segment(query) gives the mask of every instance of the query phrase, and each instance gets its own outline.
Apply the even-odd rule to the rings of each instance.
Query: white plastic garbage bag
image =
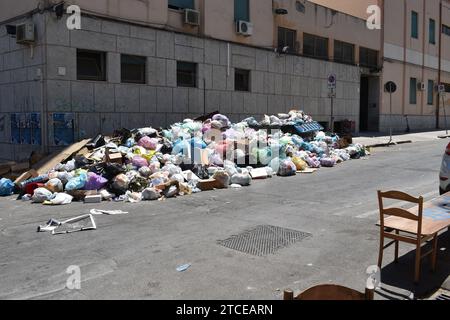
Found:
[[[43,205],[66,205],[71,203],[73,199],[74,198],[70,195],[65,193],[56,193],[54,198],[53,199],[44,201]]]
[[[146,188],[142,193],[142,200],[149,201],[151,201],[158,200],[161,196],[160,192],[157,189],[153,188]]]
[[[45,188],[38,188],[34,190],[34,193],[32,197],[32,202],[35,203],[42,203],[45,201],[51,200],[54,196],[53,193]]]
[[[238,184],[242,186],[248,186],[251,184],[252,180],[251,176],[247,173],[248,174],[241,173],[243,174],[236,174],[232,176],[231,181],[232,184]]]

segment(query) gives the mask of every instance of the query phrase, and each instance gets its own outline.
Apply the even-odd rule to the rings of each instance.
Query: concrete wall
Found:
[[[230,62],[228,66],[228,42],[201,38],[193,36],[96,18],[82,17],[82,30],[69,31],[65,26],[65,20],[56,20],[50,13],[35,16],[39,35],[46,33],[46,54],[42,53],[40,44],[35,49],[35,59],[29,62],[30,49],[25,46],[17,46],[14,40],[2,34],[1,41],[3,48],[0,61],[6,61],[1,70],[0,77],[2,89],[0,114],[6,117],[5,131],[1,133],[2,150],[7,150],[5,158],[27,157],[33,148],[28,146],[14,146],[10,145],[9,118],[10,112],[27,111],[41,111],[39,81],[33,81],[37,62],[45,73],[45,103],[49,145],[53,147],[52,114],[62,112],[73,113],[75,117],[75,139],[89,138],[100,132],[107,134],[120,127],[163,126],[217,110],[230,116],[233,121],[239,121],[247,117],[286,112],[295,107],[303,109],[319,121],[329,121],[330,102],[327,96],[327,77],[332,71],[338,75],[337,98],[335,102],[336,121],[344,119],[359,120],[359,69],[355,67],[289,55],[279,56],[272,51],[230,43]],[[107,51],[107,82],[77,81],[76,70],[76,48]],[[147,56],[147,81],[146,85],[120,84],[120,57],[121,53]],[[176,60],[198,63],[198,88],[187,88],[177,87],[176,74]],[[234,90],[234,68],[251,69],[251,92],[238,92]],[[65,75],[60,75],[57,70],[62,67],[66,69]]]
[[[439,53],[439,35],[441,31],[439,24],[439,1],[409,0],[403,1],[385,1],[385,7],[384,58],[383,83],[390,81],[396,82],[398,86],[398,92],[393,95],[393,112],[396,126],[406,128],[405,115],[410,118],[410,126],[412,130],[427,129],[435,128],[437,106],[436,101],[438,93],[434,92],[434,105],[427,105],[428,86],[425,91],[417,91],[417,104],[410,104],[410,78],[416,78],[418,82],[422,82],[427,85],[428,80],[432,80],[438,83],[439,75],[438,71]],[[450,37],[442,33],[442,63],[441,82],[450,84]],[[417,40],[411,37],[411,11],[419,13],[419,35]],[[429,43],[429,19],[434,19],[436,23],[436,44]],[[389,114],[389,95],[383,92],[382,99],[382,114]],[[450,25],[450,11],[443,8],[442,24]],[[380,126],[387,129],[389,121],[387,115]],[[450,99],[446,104],[446,114],[450,113]],[[442,128],[446,122],[440,119],[440,127]],[[450,1],[444,1],[444,6],[450,6]],[[441,104],[439,109],[442,116],[444,112]]]
[[[0,0],[0,23],[7,20],[12,18],[17,17],[30,11],[36,9],[41,1],[37,0],[19,0],[21,1],[13,0]]]
[[[308,0],[311,2],[337,10],[353,16],[366,19],[368,17],[367,10],[368,6],[373,5],[381,4],[381,0],[337,0],[339,1],[333,0]],[[394,2],[400,2],[399,0]]]
[[[230,44],[230,65],[228,66],[228,43],[220,41],[198,38],[192,36],[102,20],[86,18],[82,21],[89,30],[59,32],[58,36],[48,37],[48,112],[74,112],[79,116],[79,138],[93,136],[99,129],[107,133],[119,127],[137,127],[146,125],[165,126],[188,117],[194,117],[217,110],[228,115],[235,121],[241,120],[248,116],[287,112],[296,105],[320,120],[328,120],[329,108],[326,78],[330,72],[336,72],[339,78],[336,116],[358,119],[358,101],[359,75],[358,68],[294,56],[278,56],[270,50],[257,49],[234,44]],[[108,82],[76,81],[76,48],[108,51]],[[120,84],[120,53],[148,56],[147,85]],[[176,80],[176,60],[198,63],[198,88],[178,88]],[[234,68],[251,69],[251,92],[234,92]],[[48,23],[48,35],[61,28],[54,21]],[[55,74],[57,67],[66,67],[67,74],[64,78]]]
[[[44,84],[40,81],[39,70],[43,71],[44,67],[44,42],[41,36],[33,50],[26,46],[21,45],[17,45],[15,39],[6,34],[6,29],[0,26],[0,151],[0,159],[28,159],[30,153],[34,150],[40,149],[40,146],[22,145],[17,145],[11,144],[11,130],[10,113],[42,112],[42,92]],[[44,34],[43,16],[37,15],[31,19],[36,25],[38,34]],[[19,22],[23,22],[26,20],[20,20]]]
[[[366,25],[366,21],[343,13],[334,13],[331,9],[313,3],[309,1],[305,2],[305,14],[296,10],[296,0],[279,0],[275,2],[275,7],[287,9],[289,14],[277,16],[275,22],[275,30],[277,26],[297,30],[298,41],[300,42],[300,52],[302,52],[303,42],[303,33],[307,33],[329,38],[329,56],[332,60],[334,53],[334,40],[337,40],[355,44],[355,51],[359,52],[359,46],[361,46],[379,51],[381,50],[381,32],[378,30],[369,30]]]

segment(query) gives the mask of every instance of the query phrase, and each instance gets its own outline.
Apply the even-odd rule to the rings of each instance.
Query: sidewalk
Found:
[[[394,134],[392,144],[399,144],[421,142],[429,141],[433,141],[441,139],[450,137],[445,130],[441,131],[437,131],[423,132],[403,134]],[[377,133],[361,133],[360,136],[352,138],[354,143],[359,143],[367,147],[380,147],[387,146],[390,140],[390,136],[382,135],[377,135]]]

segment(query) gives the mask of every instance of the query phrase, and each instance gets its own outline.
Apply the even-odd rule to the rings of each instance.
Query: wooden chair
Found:
[[[295,297],[293,291],[289,289],[284,291],[284,300],[335,300],[339,301],[350,300],[374,300],[374,290],[366,289],[365,293],[360,292],[349,288],[337,285],[327,284],[313,287],[306,290]]]
[[[420,273],[421,259],[432,253],[431,259],[432,263],[432,270],[435,271],[437,254],[437,234],[431,235],[422,235],[423,205],[424,201],[423,197],[415,198],[405,193],[397,191],[382,192],[378,190],[378,196],[380,212],[380,245],[378,265],[381,269],[383,258],[383,251],[395,243],[395,262],[398,262],[399,248],[399,242],[405,242],[416,246],[415,273],[415,283],[417,284],[420,280]],[[417,230],[416,234],[400,235],[400,229],[390,229],[385,227],[385,215],[397,217],[405,219],[405,223],[411,223],[411,220],[417,222]],[[390,199],[404,201],[416,204],[418,205],[417,215],[409,211],[401,208],[385,208],[384,206],[383,199]],[[428,252],[421,254],[422,245],[433,238],[433,248]],[[384,241],[385,238],[394,240],[385,246]]]

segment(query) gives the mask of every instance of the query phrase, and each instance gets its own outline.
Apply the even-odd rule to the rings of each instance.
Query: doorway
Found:
[[[379,98],[380,88],[379,77],[373,76],[364,75],[361,77],[360,98],[360,132],[379,132],[379,114],[380,110],[379,105]]]
[[[360,131],[364,132],[368,131],[369,113],[369,78],[367,77],[361,77],[360,99]]]

